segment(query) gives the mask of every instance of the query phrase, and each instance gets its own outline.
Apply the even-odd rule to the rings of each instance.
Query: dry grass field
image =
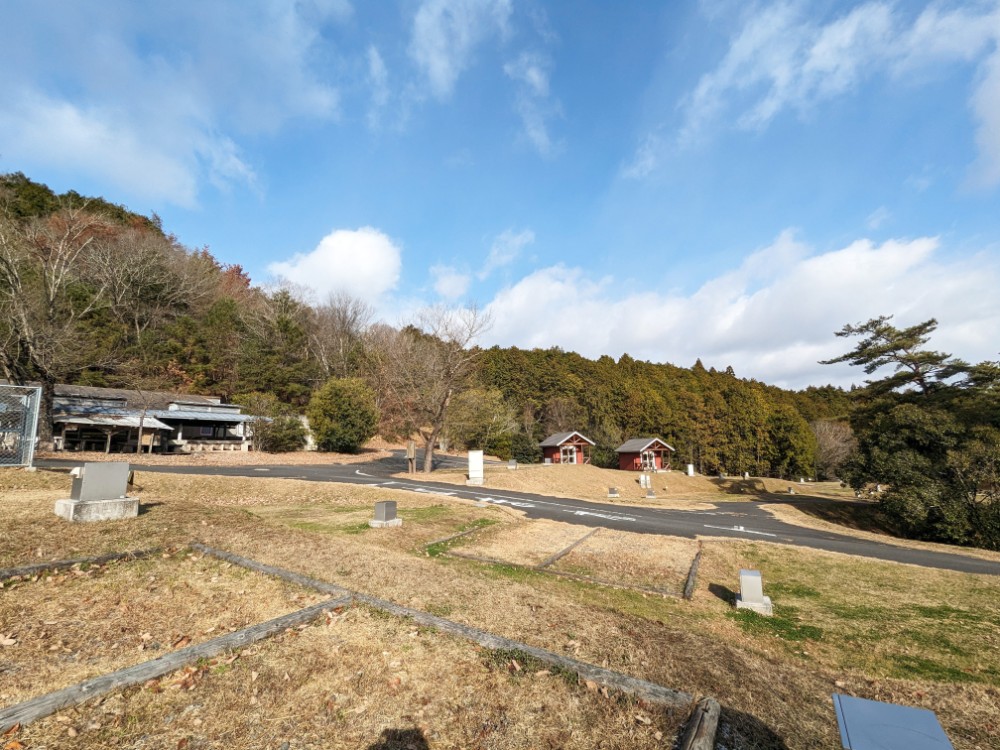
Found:
[[[68,493],[66,474],[1,470],[0,475],[0,567],[158,546],[179,551],[168,558],[112,564],[85,575],[65,573],[6,583],[0,590],[0,632],[15,644],[0,647],[0,664],[55,676],[61,659],[84,647],[61,634],[40,636],[46,622],[123,617],[129,624],[96,657],[95,667],[141,660],[144,633],[163,647],[173,635],[204,639],[245,620],[306,605],[315,595],[262,578],[184,552],[191,539],[697,695],[713,695],[724,704],[723,729],[728,748],[835,748],[839,739],[829,694],[838,691],[933,709],[958,750],[993,747],[1000,730],[1000,582],[996,578],[937,571],[761,543],[705,540],[698,588],[692,601],[605,587],[522,568],[426,554],[428,542],[479,525],[485,537],[533,527],[510,510],[382,489],[270,479],[213,479],[138,472],[137,483],[144,510],[134,521],[71,525],[53,515],[52,502]],[[393,747],[388,730],[417,748],[610,747],[668,746],[682,718],[597,692],[545,669],[498,654],[362,607],[246,649],[231,664],[217,659],[153,686],[129,690],[27,726],[5,740],[27,748],[170,747]],[[777,615],[769,620],[734,610],[729,601],[741,566],[759,568]],[[603,530],[578,548],[589,569],[608,570],[620,545]],[[378,530],[360,526],[375,499],[397,499],[404,527]],[[153,633],[161,587],[177,593],[177,613]],[[650,563],[636,547],[634,563],[622,559],[620,572]],[[19,673],[0,666],[0,686]]]

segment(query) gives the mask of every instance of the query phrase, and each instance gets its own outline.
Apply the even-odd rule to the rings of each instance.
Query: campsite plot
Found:
[[[655,536],[601,529],[552,565],[552,570],[586,576],[627,586],[658,589],[680,593],[698,547],[697,541],[672,537]]]
[[[236,660],[197,672],[181,690],[172,676],[147,686],[111,696],[99,705],[87,704],[25,726],[17,738],[28,746],[119,747],[226,747],[238,750],[282,747],[282,743],[301,748],[430,747],[522,748],[526,747],[623,748],[658,748],[671,745],[686,715],[589,689],[573,677],[554,672],[515,653],[500,653],[470,647],[468,643],[362,607],[353,608],[245,649]]]
[[[7,635],[0,650],[0,706],[8,706],[122,668],[153,659],[164,654],[321,601],[324,596],[199,555],[180,553],[170,556],[83,569],[79,566],[62,572],[5,581],[0,599],[0,635]]]

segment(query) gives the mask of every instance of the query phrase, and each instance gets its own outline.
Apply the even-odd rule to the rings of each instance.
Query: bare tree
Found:
[[[424,472],[432,472],[435,445],[446,423],[450,402],[455,395],[468,387],[477,351],[472,344],[489,325],[489,318],[477,309],[454,309],[435,307],[421,311],[415,324],[397,332],[382,326],[371,340],[378,346],[369,360],[369,381],[377,393],[381,390],[379,406],[390,420],[398,420],[396,426],[408,432],[418,431],[424,444]]]
[[[137,343],[147,329],[206,300],[217,286],[219,269],[205,253],[191,253],[171,239],[145,230],[133,228],[119,233],[114,239],[95,248],[90,262],[94,273],[104,287],[108,305],[112,313],[128,328],[130,337]]]
[[[854,450],[856,446],[856,441],[850,426],[845,421],[823,420],[816,420],[810,426],[817,441],[816,464],[817,477],[837,478],[840,469]]]
[[[86,212],[85,207],[64,208],[49,216],[22,223],[0,213],[0,334],[3,346],[0,364],[6,377],[15,383],[39,382],[43,388],[39,422],[39,438],[43,445],[50,446],[52,442],[52,407],[56,382],[74,372],[100,363],[101,350],[81,343],[81,324],[90,315],[108,304],[105,284],[94,271],[91,261],[95,246],[108,241],[113,229],[105,221]]]
[[[314,308],[309,333],[309,344],[313,355],[321,365],[325,378],[335,377],[344,378],[355,374],[352,359],[357,355],[374,315],[374,309],[366,302],[345,292],[338,292],[330,295],[325,303]]]

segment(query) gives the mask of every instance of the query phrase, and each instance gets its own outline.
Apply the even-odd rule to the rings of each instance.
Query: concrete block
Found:
[[[370,527],[375,528],[380,528],[397,527],[402,525],[402,519],[397,517],[397,505],[396,501],[380,501],[375,504],[375,518],[368,522]]]
[[[369,520],[368,525],[373,528],[389,528],[402,526],[403,520],[397,517],[397,518],[387,521],[382,521],[375,519]]]
[[[71,522],[83,522],[117,520],[134,518],[138,515],[139,501],[137,497],[125,497],[113,499],[84,501],[71,499],[58,500],[55,504],[55,514]]]

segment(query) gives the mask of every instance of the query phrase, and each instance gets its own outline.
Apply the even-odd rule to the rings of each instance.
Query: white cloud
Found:
[[[548,121],[560,111],[559,103],[550,100],[549,91],[549,69],[551,65],[549,58],[538,53],[524,52],[512,61],[505,64],[504,71],[507,76],[519,84],[515,107],[521,119],[526,138],[541,156],[551,156],[557,148],[549,132]]]
[[[629,179],[642,179],[656,170],[660,162],[660,155],[663,149],[662,139],[656,133],[650,133],[645,136],[628,164],[623,165],[621,172],[622,176]]]
[[[60,165],[63,169],[78,170],[116,184],[133,194],[145,198],[169,197],[172,202],[189,207],[195,205],[197,192],[196,167],[196,151],[181,155],[169,144],[161,144],[160,148],[151,148],[113,112],[93,109],[84,110],[64,101],[51,100],[36,94],[24,94],[7,100],[5,107],[0,110],[0,148],[8,159],[15,154],[19,159]],[[230,171],[235,168],[238,157],[231,153]]]
[[[875,0],[860,5],[825,23],[814,21],[800,2],[777,2],[766,7],[748,6],[723,58],[715,69],[703,75],[691,93],[681,102],[683,122],[676,140],[682,148],[710,137],[713,130],[731,121],[740,129],[761,129],[786,110],[807,114],[823,102],[854,93],[867,79],[884,75],[903,85],[920,85],[919,72],[952,63],[977,64],[976,83],[969,105],[975,120],[979,158],[973,166],[973,181],[982,186],[1000,184],[1000,3],[995,0],[951,9],[932,2],[911,23],[896,3]],[[634,157],[623,170],[623,177],[643,177],[656,169],[669,145],[649,137],[641,142]]]
[[[512,9],[511,0],[423,0],[414,17],[409,53],[426,78],[433,95],[442,101],[450,96],[461,73],[471,65],[475,48],[485,39],[495,33],[505,36]]]
[[[255,173],[239,143],[244,136],[276,133],[288,121],[299,117],[326,119],[337,117],[339,96],[336,87],[325,78],[323,29],[349,15],[352,7],[342,0],[310,0],[294,4],[237,1],[206,3],[190,0],[136,9],[126,2],[68,4],[55,14],[43,3],[0,7],[0,22],[12,43],[0,45],[0,96],[5,103],[0,122],[0,151],[8,165],[29,171],[41,167],[110,181],[134,197],[188,206],[195,204],[199,190],[206,182],[226,190],[233,185],[255,185]]]
[[[785,232],[771,245],[749,256],[739,267],[714,278],[690,295],[650,292],[629,292],[619,279],[593,279],[581,269],[558,265],[538,270],[499,292],[487,308],[495,322],[487,343],[541,348],[556,345],[592,357],[628,353],[633,357],[688,366],[698,359],[721,370],[731,364],[739,375],[791,387],[833,382],[845,385],[863,380],[864,374],[847,367],[822,366],[816,363],[845,351],[850,345],[832,334],[847,324],[884,314],[895,314],[898,325],[909,325],[935,316],[941,323],[931,345],[973,361],[998,358],[995,332],[1000,326],[1000,260],[988,253],[958,261],[938,258],[938,239],[891,240],[879,245],[863,239],[838,250],[815,255],[790,232]]]
[[[401,250],[387,235],[371,227],[364,227],[356,230],[335,230],[323,238],[313,251],[303,254],[297,254],[289,260],[270,264],[267,271],[274,276],[313,290],[321,300],[333,292],[344,291],[367,301],[378,307],[384,302],[383,298],[397,286],[401,270]]]
[[[520,254],[524,247],[534,242],[535,238],[534,232],[528,228],[518,232],[508,228],[494,239],[488,256],[478,275],[481,280],[485,279],[494,271],[513,262]]]
[[[437,294],[443,298],[450,301],[463,296],[467,291],[472,278],[469,274],[463,273],[450,266],[435,265],[429,269],[434,280],[434,288]]]
[[[375,128],[379,125],[382,111],[389,101],[388,72],[384,61],[375,45],[370,45],[367,53],[368,65],[368,82],[371,89],[371,102],[368,114],[368,121],[369,127]]]
[[[881,206],[870,214],[866,220],[866,226],[873,231],[878,229],[887,221],[891,218],[892,214],[885,206]]]

